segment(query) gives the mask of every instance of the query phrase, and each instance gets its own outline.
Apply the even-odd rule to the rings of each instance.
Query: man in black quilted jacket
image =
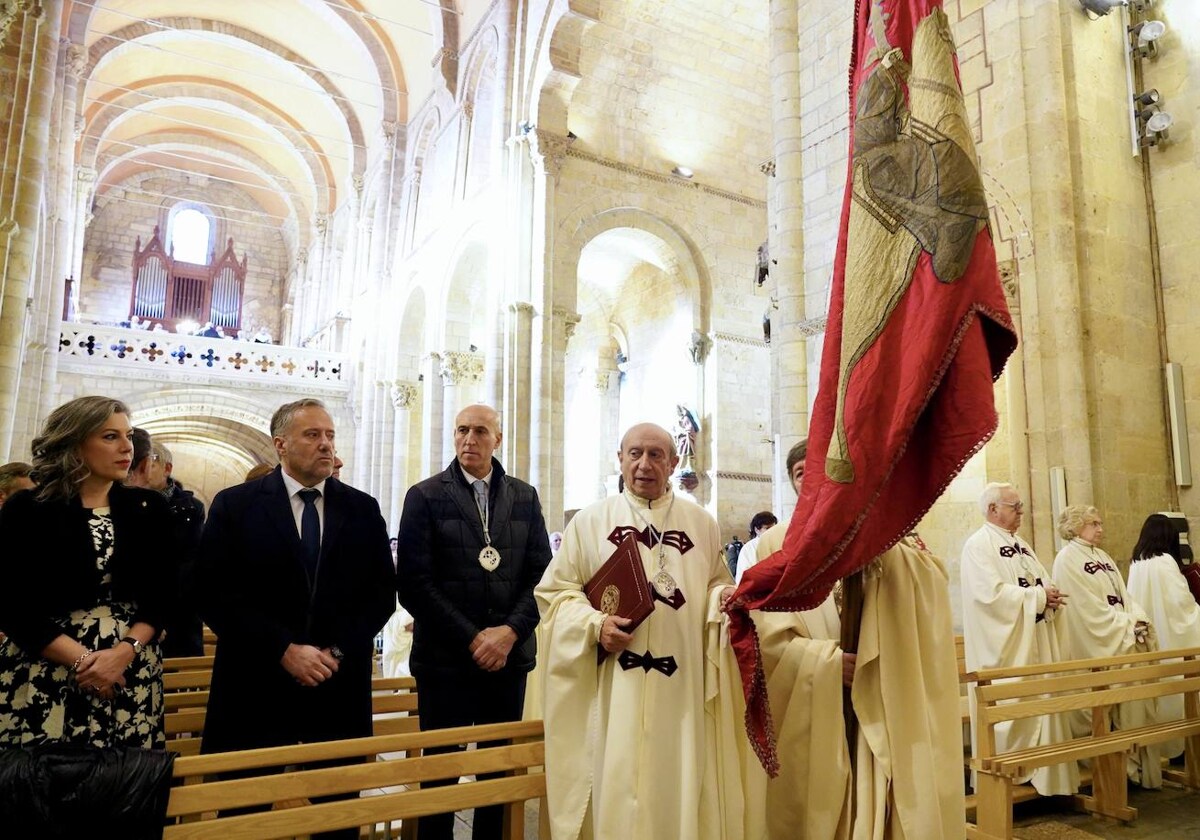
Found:
[[[442,472],[414,485],[407,494],[399,527],[397,553],[399,602],[415,617],[415,633],[410,663],[417,685],[420,725],[423,730],[520,720],[527,674],[534,668],[536,651],[534,632],[539,619],[533,592],[552,556],[538,494],[531,485],[507,475],[494,454],[502,439],[499,414],[489,406],[472,404],[457,414],[454,431],[456,459]],[[475,810],[473,840],[501,838],[502,805]],[[420,818],[418,832],[422,840],[452,840],[454,814],[442,814]]]

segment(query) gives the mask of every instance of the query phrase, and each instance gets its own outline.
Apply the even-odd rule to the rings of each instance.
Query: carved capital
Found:
[[[1017,264],[1013,259],[1007,261],[999,262],[997,266],[1006,301],[1012,314],[1019,310],[1019,284]]]
[[[391,383],[390,394],[394,410],[399,411],[412,409],[416,403],[419,387],[417,383],[400,380],[396,380]]]
[[[597,369],[595,384],[596,389],[602,393],[607,392],[610,386],[613,370]]]
[[[352,183],[354,190],[360,197],[365,184],[365,179],[364,175],[360,173],[357,173],[352,176]]]
[[[535,313],[535,308],[532,303],[525,301],[514,301],[509,303],[509,310],[516,314],[532,317]]]
[[[539,128],[529,133],[531,159],[539,173],[557,177],[561,171],[569,149],[575,138],[562,136]]]
[[[456,385],[466,382],[477,382],[481,380],[483,375],[483,357],[479,354],[456,351],[445,351],[441,357],[440,373],[445,385]]]
[[[474,118],[475,104],[473,100],[467,100],[462,104],[461,108],[463,116],[469,121]]]
[[[693,330],[689,341],[688,350],[695,365],[703,365],[712,346],[713,342],[711,338],[697,330]]]
[[[317,236],[323,238],[326,233],[329,219],[327,215],[323,213],[319,213],[314,216],[313,223],[314,230]]]
[[[563,307],[554,307],[553,314],[555,322],[562,325],[564,340],[568,341],[573,337],[575,330],[581,319],[581,314],[568,310]]]
[[[760,164],[759,169],[765,176],[774,177],[776,173],[776,163],[774,159],[770,159]]]
[[[381,131],[385,139],[392,140],[396,135],[399,129],[399,123],[395,121],[388,121],[386,120],[381,122]]]
[[[76,169],[76,181],[83,187],[88,187],[96,181],[98,174],[94,168],[88,167],[80,167]]]
[[[20,227],[16,220],[9,217],[0,218],[0,235],[9,236],[14,236],[19,233]]]
[[[83,77],[88,61],[88,51],[84,46],[73,43],[68,43],[65,52],[65,65],[67,73],[73,78],[78,80]]]
[[[816,336],[825,332],[827,321],[826,315],[801,321],[797,326],[798,332],[803,336],[807,338]]]
[[[86,129],[87,123],[86,117],[81,114],[76,116],[73,128],[74,139],[79,140],[83,135]]]

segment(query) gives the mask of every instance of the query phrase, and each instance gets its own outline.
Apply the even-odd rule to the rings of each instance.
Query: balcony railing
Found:
[[[60,366],[76,370],[91,370],[108,375],[157,376],[170,377],[174,374],[187,374],[226,380],[302,389],[314,386],[337,390],[347,389],[345,356],[333,352],[225,339],[138,330],[116,327],[62,322],[59,342]]]

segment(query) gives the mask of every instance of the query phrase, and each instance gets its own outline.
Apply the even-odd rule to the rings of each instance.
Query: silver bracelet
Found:
[[[71,667],[72,673],[77,673],[79,666],[89,657],[96,652],[92,650],[87,650],[79,656],[74,662]]]

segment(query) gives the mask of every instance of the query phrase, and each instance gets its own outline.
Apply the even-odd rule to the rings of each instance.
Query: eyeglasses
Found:
[[[1014,511],[1014,512],[1019,514],[1023,512],[1023,502],[999,502],[996,504],[1011,507]]]

